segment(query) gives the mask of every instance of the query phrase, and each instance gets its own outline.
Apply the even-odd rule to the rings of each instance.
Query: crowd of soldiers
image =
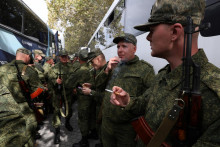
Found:
[[[37,132],[43,120],[48,113],[53,112],[53,118],[52,124],[55,129],[55,133],[54,144],[60,143],[60,133],[61,117],[65,117],[65,126],[68,131],[73,131],[72,125],[69,120],[72,116],[72,105],[76,100],[78,104],[78,124],[82,137],[78,143],[74,143],[72,147],[89,147],[88,138],[99,139],[100,143],[95,146],[114,147],[123,147],[146,146],[146,144],[153,147],[162,145],[178,147],[199,146],[220,146],[220,120],[219,116],[220,112],[220,69],[209,62],[203,50],[197,48],[198,32],[192,34],[192,60],[201,66],[201,72],[200,76],[201,82],[199,85],[202,98],[198,121],[195,127],[186,121],[186,128],[181,128],[179,123],[173,123],[173,119],[169,119],[166,114],[175,108],[184,108],[179,104],[173,103],[176,101],[184,102],[180,92],[183,80],[181,76],[182,68],[182,59],[183,49],[185,45],[184,28],[186,25],[186,15],[191,15],[196,31],[204,16],[205,0],[186,1],[178,0],[174,1],[168,0],[157,0],[152,9],[151,16],[146,24],[134,27],[139,30],[149,32],[146,40],[150,41],[152,51],[150,55],[167,60],[169,64],[162,69],[155,76],[153,66],[139,58],[135,53],[137,49],[137,40],[134,35],[127,33],[116,37],[112,40],[117,46],[117,52],[118,56],[112,58],[107,62],[104,55],[99,48],[92,49],[89,53],[87,49],[80,50],[74,57],[69,58],[67,51],[63,50],[59,51],[59,61],[55,65],[52,57],[45,57],[46,61],[42,68],[41,60],[45,56],[41,50],[34,50],[34,58],[31,64],[32,54],[29,50],[23,48],[19,48],[16,53],[16,59],[11,62],[0,67],[0,101],[1,105],[0,110],[0,146],[33,146],[36,138],[40,137]],[[144,116],[144,118],[150,128],[149,135],[138,132],[140,131],[146,131],[140,127],[138,131],[130,124],[139,116]],[[151,136],[150,140],[147,144],[142,136]],[[195,107],[189,105],[190,109]],[[189,115],[194,115],[190,111]],[[170,126],[172,122],[175,126]],[[175,109],[173,113],[177,113]]]

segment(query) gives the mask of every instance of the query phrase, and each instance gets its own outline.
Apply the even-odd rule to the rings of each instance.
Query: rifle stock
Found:
[[[138,118],[133,120],[131,123],[134,129],[140,138],[144,143],[146,145],[148,144],[154,135],[155,134],[150,127],[143,116],[139,117]],[[161,145],[161,147],[170,147],[167,143],[163,142]]]

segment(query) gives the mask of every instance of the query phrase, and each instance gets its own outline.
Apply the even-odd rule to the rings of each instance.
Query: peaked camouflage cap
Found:
[[[68,54],[69,53],[65,50],[60,50],[59,52],[59,56],[67,56]]]
[[[89,53],[87,49],[83,49],[79,51],[79,56],[80,60],[85,61],[86,61],[90,58],[88,58],[89,56],[88,55]]]
[[[117,37],[113,39],[113,42],[117,44],[121,41],[123,41],[131,43],[135,45],[136,47],[137,41],[137,40],[135,36],[131,34],[127,33],[124,34],[124,35]]]
[[[149,18],[147,23],[142,25],[135,26],[134,28],[138,30],[147,32],[150,30],[150,26],[162,23],[168,24],[181,23],[182,25],[186,25],[187,21],[187,16],[191,16],[192,19],[194,24],[196,25],[200,25],[201,22],[204,17],[205,5],[205,0],[156,0],[156,1],[152,7],[151,13],[151,17]]]
[[[16,54],[19,52],[26,54],[30,56],[32,56],[32,52],[29,50],[25,48],[19,48],[18,50],[17,48]]]
[[[41,50],[35,49],[34,52],[34,54],[38,54],[43,57],[45,57],[45,55]]]
[[[89,58],[88,56],[89,60],[88,62],[92,61],[94,58],[102,54],[103,54],[101,50],[98,48],[94,50],[89,53]]]

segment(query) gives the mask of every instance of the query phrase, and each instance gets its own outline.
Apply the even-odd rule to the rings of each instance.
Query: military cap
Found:
[[[60,50],[59,52],[59,56],[63,56],[68,55],[68,52],[65,50]]]
[[[147,23],[133,27],[138,30],[147,32],[150,30],[150,26],[162,23],[168,24],[181,23],[183,26],[186,25],[187,21],[187,16],[191,16],[191,17],[193,21],[194,25],[200,25],[201,22],[204,17],[205,4],[205,0],[157,0],[153,6],[152,5],[151,15]]]
[[[31,51],[25,48],[21,48],[17,49],[16,53],[20,52],[26,54],[30,56],[32,56],[32,55]]]
[[[45,60],[48,61],[51,59],[53,59],[53,57],[52,56],[49,56],[45,57]]]
[[[85,61],[89,60],[88,59],[88,54],[89,54],[87,49],[83,49],[79,51],[79,56],[80,60]]]
[[[41,50],[35,49],[34,52],[34,54],[38,54],[43,57],[45,57],[45,55]]]
[[[113,39],[113,42],[117,44],[121,41],[123,41],[131,43],[135,45],[136,47],[137,41],[137,40],[135,36],[131,34],[127,33],[124,34],[124,35],[117,37]]]
[[[93,59],[101,54],[103,54],[101,50],[98,48],[94,50],[89,53],[89,58],[88,56],[89,60],[88,62],[92,61]]]

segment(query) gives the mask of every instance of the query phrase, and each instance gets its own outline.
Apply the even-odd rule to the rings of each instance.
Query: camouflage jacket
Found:
[[[154,132],[156,131],[163,119],[166,113],[173,107],[175,98],[178,98],[179,91],[181,90],[181,85],[182,65],[178,66],[177,68],[170,72],[170,67],[168,64],[165,68],[161,69],[156,77],[156,79],[151,88],[146,91],[141,97],[137,98],[133,98],[130,103],[125,109],[130,113],[136,113],[136,115],[140,115],[141,113],[145,112],[145,118],[148,123]],[[201,136],[193,146],[195,147],[208,146],[220,146],[220,116],[219,118],[220,110],[220,69],[208,62],[208,60],[203,50],[200,48],[199,52],[192,57],[194,62],[201,65],[201,80],[200,89],[202,97],[202,129],[201,127],[202,132]],[[170,139],[172,136],[168,136],[166,141],[171,144],[172,144]],[[142,144],[144,143],[140,143],[140,146],[146,146]]]
[[[43,87],[40,81],[36,71],[34,68],[27,65],[22,61],[18,60],[13,60],[13,61],[0,67],[0,80],[4,86],[5,85],[8,88],[14,98],[14,99],[18,104],[21,110],[21,112],[24,117],[26,121],[26,133],[27,131],[26,137],[28,138],[32,138],[36,128],[37,124],[36,120],[35,115],[32,110],[29,106],[23,94],[18,81],[17,74],[17,70],[15,65],[15,61],[17,64],[20,72],[21,72],[23,80],[24,80],[28,87],[32,98],[34,98],[41,94]]]
[[[59,75],[60,75],[63,82],[65,88],[67,89],[70,87],[66,86],[66,83],[68,83],[68,80],[70,76],[71,75],[79,68],[74,68],[72,64],[70,63],[66,63],[65,65],[60,62],[56,63],[58,64],[54,64],[56,65],[52,67],[48,74],[49,78],[49,80],[52,84],[53,85],[53,89],[56,90],[58,85],[57,85],[56,81]]]
[[[28,142],[28,138],[26,136],[26,122],[23,115],[21,110],[19,106],[15,100],[14,99],[10,92],[5,86],[1,85],[0,86],[0,106],[1,104],[0,111],[0,146],[3,147],[8,147],[23,146]]]
[[[49,71],[52,67],[52,65],[46,62],[45,62],[43,66],[44,72],[44,76],[47,82],[48,78],[48,73]]]
[[[102,78],[101,73],[106,69],[107,65],[106,63],[101,69],[95,71],[94,76],[94,87],[92,87],[93,89],[91,92],[91,94],[94,98],[98,105],[101,105],[104,95],[105,87],[107,83],[106,84],[107,80],[106,82],[105,78]]]
[[[83,95],[83,93],[82,93],[80,88],[78,88],[83,86],[81,85],[85,83],[89,83],[93,84],[94,82],[92,74],[89,67],[89,64],[85,63],[83,64],[81,64],[80,68],[74,73],[72,74],[67,82],[68,87],[77,88],[77,91],[79,95]]]
[[[46,82],[44,74],[44,70],[41,64],[37,62],[34,62],[34,66],[33,66],[37,72],[40,80],[43,85],[45,82]]]
[[[113,70],[112,74],[108,74],[110,75],[106,88],[111,90],[113,86],[118,86],[122,88],[130,94],[130,96],[138,96],[142,95],[145,90],[149,88],[155,76],[153,68],[150,64],[142,60],[140,60],[136,55],[135,58],[125,63],[119,63],[117,67]],[[110,103],[110,97],[111,93],[107,92],[105,92],[105,96],[103,102],[103,116],[116,123],[123,123],[127,122],[131,119],[131,115],[125,115],[124,111],[120,108]]]

